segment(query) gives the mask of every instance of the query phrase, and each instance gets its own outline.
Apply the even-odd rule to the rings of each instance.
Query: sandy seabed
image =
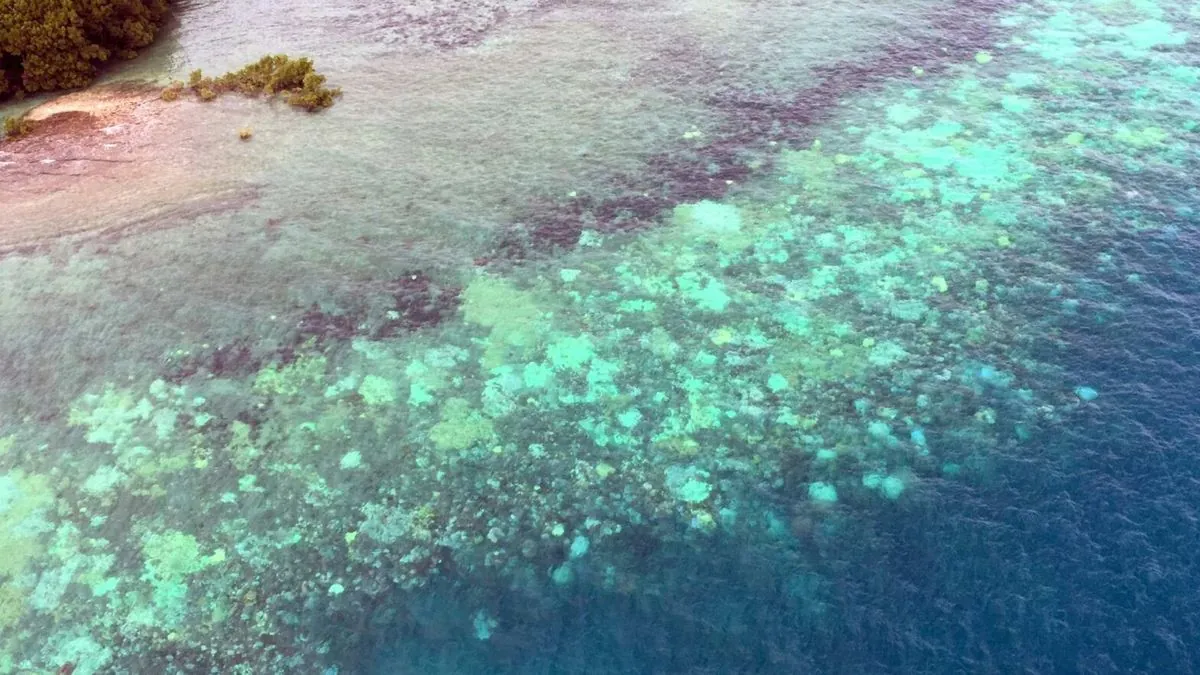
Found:
[[[197,170],[197,153],[179,150],[173,145],[188,124],[182,107],[161,101],[158,88],[142,84],[99,87],[60,96],[31,110],[27,116],[34,128],[26,137],[0,141],[0,252],[31,248],[70,236],[85,238],[137,227],[139,223],[181,221],[183,216],[236,205],[251,197],[245,186],[218,179],[218,172]]]

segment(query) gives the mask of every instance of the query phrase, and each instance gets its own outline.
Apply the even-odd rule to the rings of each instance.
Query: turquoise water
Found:
[[[334,50],[318,15],[290,37],[325,57],[348,99],[313,120],[235,102],[212,110],[208,130],[254,115],[257,147],[233,177],[259,190],[250,204],[101,240],[53,245],[0,259],[6,287],[0,429],[0,672],[231,672],[420,673],[1193,672],[1197,656],[1196,406],[1197,232],[1197,59],[1192,45],[1200,9],[1139,2],[1033,2],[994,6],[896,6],[896,21],[871,8],[829,9],[828,16],[863,27],[841,40],[799,40],[801,18],[776,7],[516,8],[461,42],[428,36],[471,33],[455,22],[419,36],[380,28],[421,22],[364,21]],[[224,5],[194,3],[141,73],[171,72],[259,48],[254,38],[214,37]],[[670,46],[636,21],[639,16],[672,17]]]

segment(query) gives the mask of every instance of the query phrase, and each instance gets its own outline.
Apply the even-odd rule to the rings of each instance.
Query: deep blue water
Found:
[[[665,577],[662,594],[621,599],[583,584],[554,607],[529,607],[518,600],[500,601],[495,611],[508,627],[502,638],[485,643],[462,636],[460,626],[479,594],[447,584],[424,599],[405,630],[374,627],[375,672],[558,673],[1191,673],[1200,661],[1200,402],[1200,227],[1178,218],[1160,232],[1102,242],[1111,255],[1107,272],[1085,257],[1076,271],[1096,287],[1096,298],[1075,312],[1045,356],[1065,365],[1064,377],[1103,392],[1095,402],[1082,404],[1070,424],[1042,428],[1018,454],[992,454],[986,480],[937,482],[918,500],[845,520],[835,535],[762,551],[730,539],[706,547],[646,550],[646,562]],[[806,609],[804,588],[824,590],[823,610],[816,616]],[[1045,313],[1062,312],[1048,298]],[[1124,279],[1129,272],[1141,275],[1137,284]]]

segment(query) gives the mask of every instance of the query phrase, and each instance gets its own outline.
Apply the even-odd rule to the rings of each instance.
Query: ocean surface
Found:
[[[0,673],[195,673],[265,674],[1194,673],[1200,665],[1200,5],[1142,0],[854,3],[719,0],[425,2],[187,0],[148,53],[102,78],[165,83],[196,68],[223,73],[271,51],[310,56],[345,96],[315,116],[256,99],[173,103],[172,132],[157,154],[165,179],[113,184],[123,209],[99,213],[88,194],[64,193],[54,207],[71,232],[0,256]],[[229,190],[241,197],[220,207],[171,210],[168,201]]]

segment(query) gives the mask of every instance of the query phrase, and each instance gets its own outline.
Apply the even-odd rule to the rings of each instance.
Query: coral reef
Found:
[[[820,138],[782,145],[752,189],[722,198],[706,189],[677,203],[631,201],[612,213],[638,227],[602,224],[556,240],[565,250],[506,268],[469,269],[449,284],[417,271],[380,285],[371,303],[317,306],[300,313],[290,345],[268,352],[245,342],[204,350],[181,344],[185,357],[163,376],[132,377],[80,396],[66,424],[14,424],[0,442],[0,529],[14,542],[0,562],[0,627],[6,627],[0,672],[73,664],[78,675],[136,666],[239,673],[309,672],[349,661],[360,646],[337,628],[340,623],[405,620],[381,609],[452,578],[470,580],[471,618],[458,628],[479,641],[495,640],[523,616],[572,602],[571,589],[669,600],[671,577],[655,556],[667,546],[741,545],[774,566],[791,566],[797,615],[819,622],[827,599],[820,552],[870,532],[874,519],[916,509],[931,483],[985,479],[994,454],[1020,456],[1031,436],[1108,397],[1086,384],[1068,383],[1040,348],[1080,306],[1079,285],[1062,260],[1078,254],[1103,261],[1099,233],[1155,227],[1154,214],[1183,205],[1160,203],[1148,182],[1196,171],[1192,89],[1200,74],[1180,59],[1180,37],[1195,21],[1163,18],[1148,5],[1130,6],[1138,21],[1106,20],[1066,2],[1017,7],[1005,20],[1017,37],[964,54],[936,78],[923,69],[854,96],[841,114],[814,129]],[[294,63],[274,61],[227,81],[193,77],[191,91],[274,91],[312,73]]]

